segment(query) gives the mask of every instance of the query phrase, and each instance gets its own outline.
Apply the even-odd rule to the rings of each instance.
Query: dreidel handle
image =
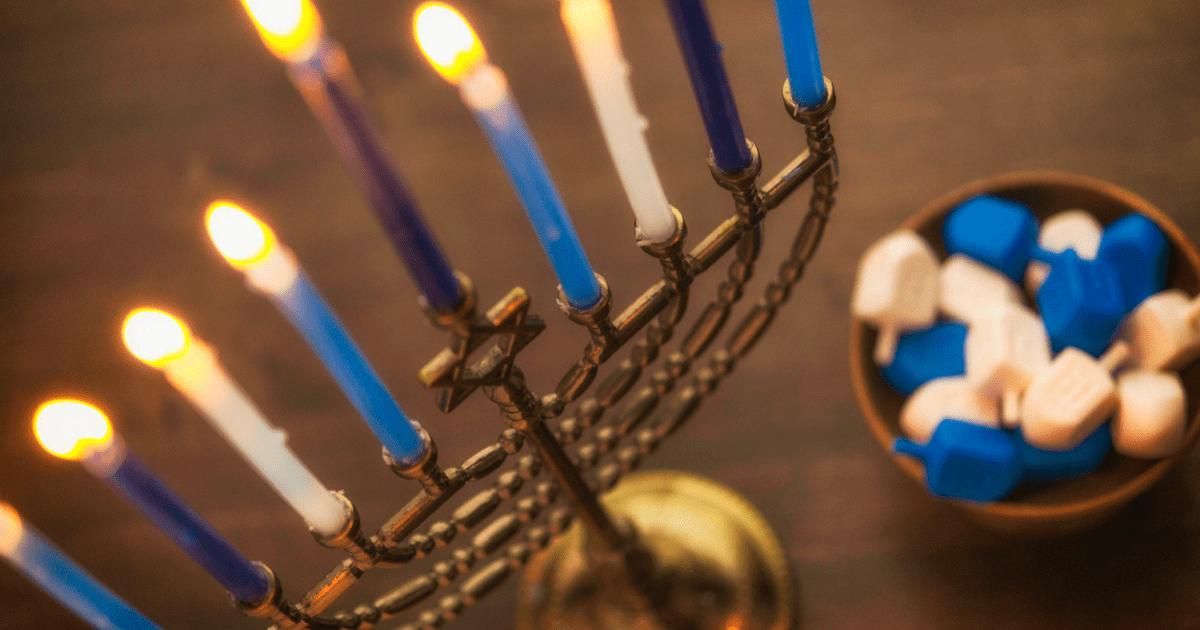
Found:
[[[891,364],[895,356],[898,341],[899,333],[898,327],[888,322],[880,322],[878,329],[878,333],[875,347],[874,358],[878,366],[885,367]]]
[[[927,453],[927,449],[925,445],[920,444],[906,438],[896,438],[893,443],[893,451],[897,453],[908,455],[925,462]]]
[[[1107,372],[1112,373],[1129,359],[1131,351],[1129,344],[1123,340],[1117,340],[1098,360],[1098,364]]]

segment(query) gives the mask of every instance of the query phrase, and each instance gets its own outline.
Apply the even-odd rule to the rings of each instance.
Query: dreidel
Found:
[[[1093,215],[1084,210],[1076,209],[1059,212],[1049,217],[1043,222],[1037,243],[1040,248],[1048,252],[1059,253],[1071,248],[1082,260],[1094,260],[1098,249],[1103,227]],[[1045,263],[1033,260],[1026,269],[1024,279],[1024,287],[1031,297],[1036,296],[1049,271],[1049,266]]]
[[[911,394],[924,384],[938,378],[963,375],[965,371],[964,350],[967,328],[956,322],[940,322],[929,328],[907,333],[899,337],[893,359],[889,364],[880,368],[881,374],[886,382],[903,395]]]
[[[1132,213],[1116,219],[1106,227],[1100,241],[1096,259],[1110,264],[1117,270],[1124,298],[1129,310],[1136,308],[1145,299],[1165,289],[1170,246],[1163,232],[1152,220],[1138,213]]]
[[[897,438],[893,444],[893,451],[914,457],[924,462],[926,486],[931,493],[938,496],[980,502],[994,501],[1004,498],[1016,487],[1024,473],[1017,442],[1007,431],[981,426],[948,418],[941,422],[927,443],[923,444],[904,438]]]
[[[1153,370],[1177,370],[1185,367],[1200,355],[1200,297],[1193,299],[1181,290],[1169,289],[1147,298],[1125,319],[1120,332],[1121,338],[1130,345],[1131,355],[1130,364],[1135,367]]]
[[[1059,352],[1068,347],[1075,347],[1095,357],[1099,356],[1115,337],[1123,318],[1128,311],[1120,280],[1116,271],[1111,265],[1102,260],[1084,261],[1072,249],[1055,254],[1038,250],[1037,259],[1050,263],[1050,272],[1037,294],[1036,301],[1054,352]]]
[[[1079,476],[1092,472],[1101,464],[1113,446],[1112,428],[1109,423],[1103,423],[1079,444],[1071,449],[1061,450],[1040,449],[1031,445],[1023,438],[1019,428],[1013,432],[1018,440],[1020,453],[1025,470],[1024,479],[1030,481],[1050,481]]]
[[[1110,238],[1111,261],[1102,261],[1098,252],[1096,260],[1084,262],[1073,249],[1055,253],[1039,246],[1037,220],[1029,209],[1018,203],[990,196],[981,196],[969,200],[951,211],[943,225],[943,236],[948,251],[953,254],[964,254],[994,268],[1015,281],[1021,280],[1032,259],[1048,265],[1050,269],[1036,296],[1038,307],[1045,321],[1052,348],[1056,352],[1067,346],[1075,346],[1097,357],[1111,341],[1127,309],[1124,284],[1112,262],[1126,258],[1127,242],[1145,243],[1148,231],[1140,229],[1138,221],[1128,221],[1129,227],[1118,226]],[[1102,236],[1098,251],[1105,249]]]
[[[1004,304],[992,310],[972,325],[968,331],[965,347],[966,375],[971,384],[985,394],[1000,398],[1002,417],[1006,426],[1015,426],[1019,418],[1021,394],[1037,374],[1049,366],[1051,357],[1048,337],[1040,319],[1026,308],[1016,305]]]
[[[1118,340],[1098,361],[1076,348],[1067,348],[1057,356],[1049,366],[1035,377],[1025,392],[1021,405],[1021,428],[1024,439],[1035,448],[1054,450],[1066,450],[1078,445],[1114,412],[1118,402],[1116,385],[1111,375],[1129,356],[1128,345]]]
[[[999,302],[1022,304],[1023,300],[1018,286],[1006,276],[962,254],[953,254],[943,263],[939,272],[939,310],[948,317],[969,324],[979,317],[983,312],[994,307]]]
[[[989,195],[981,195],[968,200],[950,211],[943,224],[943,241],[949,254],[964,254],[997,270],[1016,283],[1021,281],[1033,250],[1036,246],[1039,229],[1037,219],[1027,207],[1019,203]]]
[[[1114,448],[1124,455],[1140,458],[1160,458],[1175,454],[1183,444],[1186,425],[1186,398],[1185,391],[1177,374],[1173,372],[1160,372],[1148,370],[1129,370],[1122,373],[1117,380],[1118,409],[1112,423]]]
[[[948,417],[982,426],[1000,428],[1000,410],[996,399],[982,394],[963,377],[947,377],[933,380],[920,387],[908,398],[900,412],[900,429],[910,440],[923,443],[929,440],[942,420]]]
[[[937,256],[927,242],[912,231],[902,230],[885,237],[867,249],[860,263],[852,304],[852,309],[855,315],[875,325],[878,329],[875,356],[876,363],[883,366],[890,364],[895,353],[898,336],[905,331],[931,326],[935,321],[937,304],[938,263]]]

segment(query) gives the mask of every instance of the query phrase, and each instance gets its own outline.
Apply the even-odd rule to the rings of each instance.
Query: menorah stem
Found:
[[[484,387],[485,394],[499,406],[508,424],[520,432],[534,445],[544,464],[553,474],[561,489],[574,505],[591,541],[601,550],[619,554],[626,546],[627,541],[611,517],[601,505],[597,496],[586,483],[579,470],[570,460],[560,443],[546,426],[541,401],[527,388],[523,373],[514,366],[505,380],[498,385]]]

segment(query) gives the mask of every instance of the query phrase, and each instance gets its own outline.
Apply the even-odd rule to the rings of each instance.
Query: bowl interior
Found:
[[[930,242],[943,260],[946,255],[941,233],[942,220],[951,209],[977,194],[990,194],[1025,204],[1042,220],[1057,212],[1077,208],[1089,211],[1105,225],[1126,213],[1139,212],[1154,220],[1165,232],[1172,245],[1167,284],[1195,296],[1200,288],[1200,256],[1179,228],[1167,216],[1141,198],[1114,185],[1084,177],[1050,172],[1031,172],[994,177],[969,184],[933,201],[901,226],[915,231]],[[1200,407],[1200,365],[1193,364],[1180,374],[1188,395],[1188,426],[1184,446],[1177,455],[1161,460],[1142,460],[1111,453],[1095,473],[1075,479],[1039,484],[1023,484],[1006,500],[985,504],[954,502],[981,516],[999,516],[1011,521],[1049,521],[1079,519],[1121,506],[1154,483],[1181,458],[1200,433],[1197,411]],[[890,454],[892,441],[900,436],[899,415],[905,399],[887,385],[871,359],[876,337],[875,329],[856,319],[851,322],[851,369],[858,402],[875,436]],[[892,455],[895,462],[912,478],[923,481],[923,465],[910,458]]]

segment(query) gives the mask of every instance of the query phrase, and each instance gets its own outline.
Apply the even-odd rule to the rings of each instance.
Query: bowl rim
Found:
[[[1150,218],[1165,232],[1174,254],[1183,258],[1179,262],[1200,273],[1200,255],[1181,229],[1171,218],[1141,196],[1112,183],[1086,176],[1050,170],[1017,171],[978,179],[954,189],[934,199],[908,218],[897,229],[915,230],[972,197],[1008,188],[1024,186],[1051,186],[1081,188],[1111,198]],[[1190,417],[1181,448],[1176,454],[1153,463],[1145,470],[1108,491],[1087,498],[1054,504],[1011,503],[1004,500],[986,503],[944,499],[950,503],[983,516],[997,516],[1015,520],[1051,522],[1090,516],[1105,509],[1115,509],[1142,493],[1158,481],[1185,456],[1200,435],[1200,409]],[[850,326],[850,370],[857,403],[876,441],[905,474],[924,487],[924,466],[915,460],[892,453],[892,442],[901,434],[893,431],[873,402],[866,378],[866,369],[875,369],[874,365],[864,366],[862,361],[867,323],[852,314]]]

